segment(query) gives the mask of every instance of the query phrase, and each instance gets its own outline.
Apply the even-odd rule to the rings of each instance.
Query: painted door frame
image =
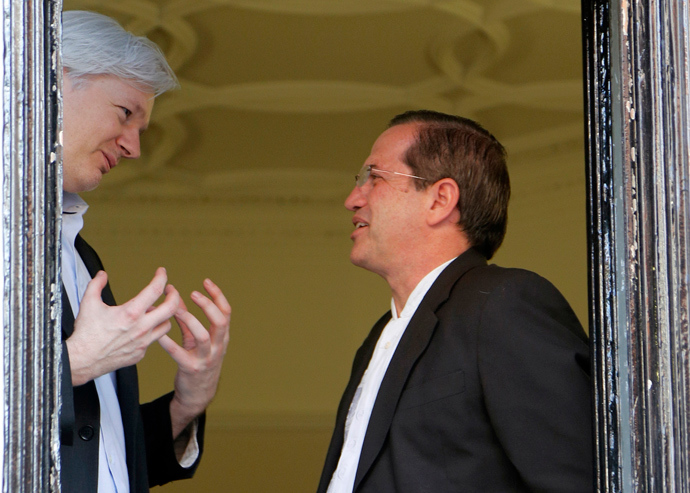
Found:
[[[61,148],[58,144],[61,126],[60,77],[61,69],[59,51],[61,2],[53,0],[4,0],[3,5],[3,40],[4,44],[2,113],[3,117],[2,148],[2,237],[3,285],[2,293],[3,431],[2,488],[4,492],[37,491],[59,491],[59,401],[61,285],[59,281],[60,252],[59,248],[60,226],[59,215],[62,199]]]
[[[686,0],[582,0],[589,238],[590,292],[590,335],[592,340],[598,492],[690,492],[690,366],[688,318],[690,194],[690,130],[688,6]]]
[[[688,7],[684,0],[582,0],[590,277],[590,333],[592,338],[598,492],[638,491],[690,492],[690,332],[688,328],[690,212],[690,43]],[[60,132],[61,126],[60,0],[4,0],[3,5],[3,95],[2,258],[4,270],[2,300],[3,348],[3,491],[59,491],[59,383],[61,348],[60,325],[60,216],[62,193]]]

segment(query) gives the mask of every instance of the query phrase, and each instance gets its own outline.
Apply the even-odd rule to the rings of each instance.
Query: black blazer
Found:
[[[199,460],[189,469],[182,468],[177,461],[173,447],[172,430],[169,408],[172,392],[148,404],[139,406],[137,369],[134,365],[116,371],[117,389],[125,436],[126,457],[131,493],[149,492],[149,486],[161,485],[173,480],[192,477],[198,465]],[[97,492],[100,425],[100,411],[97,390],[93,380],[77,387],[72,387],[70,366],[65,341],[73,332],[74,317],[68,297],[63,285],[62,334],[63,338],[61,391],[62,407],[60,412],[61,458],[61,478],[62,492]],[[104,267],[96,253],[78,234],[74,244],[92,277]],[[115,306],[115,301],[108,284],[103,291],[102,298],[107,305]],[[203,415],[199,418],[198,438],[201,458],[205,419]]]
[[[406,329],[381,384],[366,433],[354,486],[355,493],[418,492],[582,492],[594,490],[589,349],[587,338],[572,309],[552,284],[532,272],[489,266],[479,253],[471,249],[452,262],[432,285]],[[338,408],[335,427],[317,492],[325,493],[340,456],[346,417],[350,404],[372,355],[378,338],[391,316],[389,312],[378,321],[355,356],[351,377]]]

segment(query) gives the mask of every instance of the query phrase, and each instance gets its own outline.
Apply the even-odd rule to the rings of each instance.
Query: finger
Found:
[[[108,280],[107,272],[101,270],[97,272],[96,277],[95,275],[87,285],[86,289],[82,298],[82,303],[84,299],[95,298],[101,300],[102,291],[106,285]]]
[[[184,335],[190,331],[188,329],[184,323],[177,315],[178,312],[183,312],[188,310],[181,296],[179,296],[178,308],[174,315],[177,323],[181,331],[183,338],[186,336]],[[171,284],[168,284],[165,289],[166,296],[170,295],[175,289]]]
[[[224,295],[222,291],[217,285],[207,278],[203,284],[204,288],[211,297],[214,303],[221,311],[225,315],[229,318],[231,311],[231,307],[229,303]]]
[[[191,295],[192,300],[200,307],[211,324],[209,330],[214,344],[223,344],[229,330],[230,312],[230,307],[222,293],[215,295],[221,305],[225,305],[226,313],[213,301],[212,301],[199,292],[195,291]]]
[[[180,297],[178,309],[179,310],[187,311],[187,308],[185,303],[181,296]],[[164,291],[166,295],[173,290],[175,290],[174,286],[172,284],[168,284],[165,288],[165,291]]]
[[[181,317],[180,314],[187,312],[179,310],[175,315],[175,319],[179,327],[182,336],[182,340],[183,346],[185,350],[190,350],[194,349],[196,345],[194,337],[192,333],[189,329],[187,325]]]
[[[138,294],[123,305],[130,305],[131,309],[136,313],[143,313],[159,299],[163,294],[166,287],[167,279],[167,274],[165,268],[159,266],[153,278],[146,287],[141,290]]]
[[[146,313],[142,319],[142,323],[150,327],[153,327],[173,317],[179,309],[179,305],[181,298],[178,291],[170,285],[166,290],[166,296],[163,302]]]
[[[158,342],[161,346],[171,357],[178,365],[182,364],[186,358],[186,351],[181,347],[171,338],[167,334],[158,339]]]
[[[163,337],[168,337],[167,334],[171,329],[172,327],[170,320],[166,320],[160,324],[156,326],[151,330],[150,337],[149,345],[156,341],[160,340]]]
[[[205,279],[204,286],[208,293],[212,296],[214,303],[221,311],[225,317],[225,319],[222,324],[217,327],[220,330],[214,330],[214,327],[211,327],[211,333],[215,343],[221,343],[226,349],[229,341],[229,327],[232,309],[221,289],[209,279]]]
[[[167,295],[171,292],[171,290],[175,289],[171,284],[167,284],[163,292]],[[146,309],[146,313],[153,311],[156,307],[155,305],[151,305]],[[180,298],[180,305],[181,303],[186,310],[186,307],[183,302],[181,296]]]
[[[185,310],[178,309],[178,310],[174,315],[175,319],[177,322],[180,328],[183,335],[189,332],[189,329],[186,324],[182,317],[183,314],[188,312]]]
[[[209,332],[204,327],[189,311],[176,315],[180,317],[189,330],[189,332],[193,338],[197,353],[202,357],[205,357],[209,355],[211,351],[211,340]]]
[[[174,315],[176,321],[179,327],[182,338],[182,345],[185,350],[191,350],[195,348],[195,342],[194,337],[182,319],[177,315],[188,311],[186,306],[181,296],[180,296],[177,310]],[[166,294],[171,293],[174,288],[172,285],[167,285],[165,289]]]

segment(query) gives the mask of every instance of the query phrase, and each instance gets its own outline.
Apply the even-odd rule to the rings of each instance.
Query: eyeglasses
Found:
[[[377,173],[386,173],[398,175],[421,180],[426,180],[426,178],[421,177],[409,174],[375,168],[375,165],[369,165],[365,164],[360,170],[358,174],[355,177],[356,182],[356,186],[361,188],[366,184],[370,177],[373,169]]]

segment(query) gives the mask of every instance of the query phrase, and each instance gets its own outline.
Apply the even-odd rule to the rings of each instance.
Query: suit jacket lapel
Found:
[[[99,270],[103,270],[104,268],[100,259],[94,249],[78,234],[75,239],[75,247],[79,255],[82,259],[88,271],[92,278],[96,275]],[[116,303],[108,282],[102,292],[102,296],[103,302],[110,306],[114,306]]]
[[[391,314],[387,311],[374,326],[356,354],[353,363],[350,379],[341,399],[337,413],[335,428],[329,446],[317,492],[326,493],[333,474],[338,464],[344,441],[344,430],[348,412],[357,388],[370,361],[377,342],[383,329],[391,318]]]
[[[62,324],[63,340],[68,338],[72,335],[74,327],[74,321],[75,319],[68,295],[64,286],[61,282],[62,290]]]
[[[370,468],[382,448],[387,435],[399,400],[413,366],[424,352],[430,341],[438,322],[435,312],[440,305],[448,299],[451,289],[464,274],[474,267],[487,264],[485,258],[471,248],[447,266],[431,287],[420,304],[404,333],[390,363],[380,387],[369,422],[361,454],[353,491],[357,490],[359,484]],[[372,342],[370,355],[363,365],[365,370],[378,338]]]
[[[366,432],[355,480],[353,491],[356,491],[359,484],[368,471],[382,447],[389,430],[397,404],[408,377],[411,369],[428,344],[437,322],[435,315],[427,309],[423,314],[418,311],[408,326],[392,358],[378,392]]]
[[[390,312],[387,312],[376,324],[359,350],[358,350],[353,363],[353,369],[349,384],[344,393],[342,400],[342,404],[338,410],[337,421],[342,424],[343,428],[353,398],[371,359],[377,342],[383,329],[391,318]]]

